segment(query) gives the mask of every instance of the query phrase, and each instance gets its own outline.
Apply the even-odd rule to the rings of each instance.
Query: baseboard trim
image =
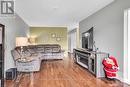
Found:
[[[124,79],[124,81],[122,82],[129,84],[130,86],[130,81],[128,79]]]
[[[130,81],[127,79],[125,79],[121,77],[117,77],[118,81],[119,79],[120,81],[130,85]]]

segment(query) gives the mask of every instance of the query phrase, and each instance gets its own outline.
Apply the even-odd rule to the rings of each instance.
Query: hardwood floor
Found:
[[[30,75],[25,73],[26,74],[21,75],[21,78],[19,83],[14,81],[6,81],[6,87],[130,87],[130,86],[121,82],[117,80],[113,81],[110,81],[104,78],[98,79],[96,78],[85,69],[74,63],[72,58],[70,57],[68,58],[63,59],[65,60],[60,60],[44,61],[43,62],[41,66],[41,70],[40,72],[36,72]]]

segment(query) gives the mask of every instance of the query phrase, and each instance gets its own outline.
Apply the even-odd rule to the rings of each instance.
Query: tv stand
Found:
[[[109,54],[108,53],[100,52],[89,51],[82,48],[77,48],[79,49],[74,49],[74,59],[75,63],[76,63],[88,70],[88,71],[98,78],[101,77],[105,77],[103,68],[102,61],[103,59],[109,56]]]

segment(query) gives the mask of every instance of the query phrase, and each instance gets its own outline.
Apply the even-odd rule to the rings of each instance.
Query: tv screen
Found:
[[[93,50],[93,27],[91,28],[87,31],[83,33],[82,34],[82,48],[84,48],[91,51]]]

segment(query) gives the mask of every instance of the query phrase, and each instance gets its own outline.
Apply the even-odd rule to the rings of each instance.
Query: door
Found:
[[[0,24],[0,87],[4,87],[4,25]]]

